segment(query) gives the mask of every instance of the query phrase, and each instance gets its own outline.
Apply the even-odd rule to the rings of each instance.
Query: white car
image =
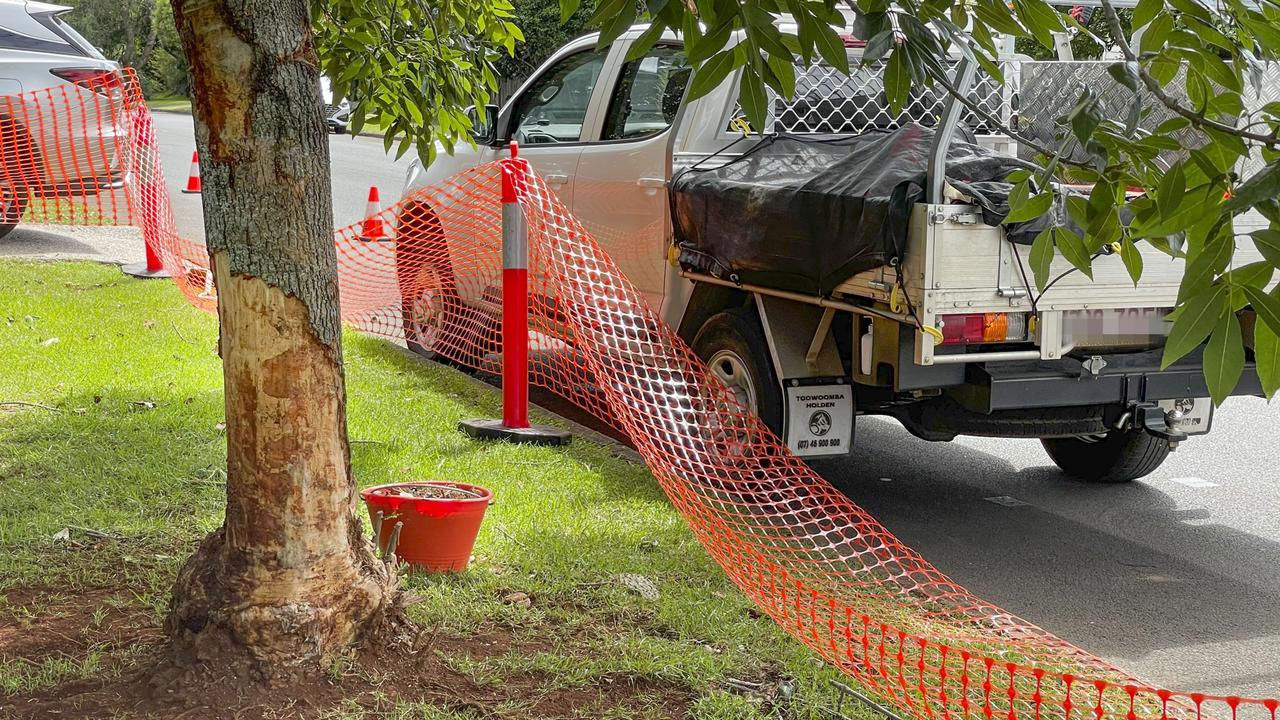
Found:
[[[343,98],[335,103],[329,77],[322,76],[320,81],[322,96],[324,103],[324,115],[326,119],[326,123],[330,131],[336,134],[342,134],[347,132],[350,117],[351,107],[349,100]]]
[[[85,197],[121,186],[128,157],[122,157],[127,124],[124,117],[124,81],[119,64],[109,60],[61,18],[71,7],[21,0],[0,0],[0,238],[13,231],[32,198]]]

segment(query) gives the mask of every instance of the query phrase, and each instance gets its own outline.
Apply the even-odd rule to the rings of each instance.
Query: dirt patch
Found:
[[[572,646],[557,646],[534,630],[488,627],[466,637],[424,629],[392,646],[367,646],[332,663],[328,671],[284,677],[266,686],[248,681],[244,675],[228,668],[202,668],[177,676],[163,665],[160,632],[143,607],[119,606],[122,596],[108,589],[70,594],[39,589],[6,591],[7,601],[0,604],[0,656],[37,662],[48,657],[82,658],[86,652],[145,642],[157,647],[146,659],[107,678],[80,679],[35,692],[0,697],[0,717],[16,720],[43,720],[75,718],[182,718],[186,720],[319,719],[339,708],[346,714],[376,716],[394,710],[397,704],[422,702],[483,718],[585,718],[615,713],[630,717],[682,717],[695,694],[690,688],[646,677],[600,676],[584,684],[565,686],[538,672],[506,673],[500,679],[478,678],[456,669],[458,657],[478,662],[509,654],[533,656],[552,650],[572,653]],[[103,606],[93,633],[87,616]]]
[[[50,658],[81,659],[93,650],[108,651],[159,642],[160,634],[149,611],[137,605],[130,596],[114,589],[80,590],[72,591],[49,588],[24,588],[0,592],[0,661],[21,660],[35,663]]]
[[[453,486],[437,484],[404,484],[378,490],[375,494],[380,495],[409,497],[425,499],[474,500],[483,497],[480,493]]]

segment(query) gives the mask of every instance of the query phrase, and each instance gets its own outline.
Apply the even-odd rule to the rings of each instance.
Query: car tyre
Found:
[[[755,314],[745,309],[735,309],[715,314],[705,322],[693,340],[692,349],[707,364],[712,376],[727,386],[742,404],[752,409],[771,430],[780,436],[782,431],[782,395],[770,357],[770,352],[758,319]]]
[[[30,194],[24,183],[12,178],[0,177],[0,238],[6,237],[16,229],[25,213],[30,201]]]
[[[495,342],[493,324],[485,312],[467,306],[458,290],[457,278],[452,266],[443,226],[434,210],[424,204],[417,203],[408,205],[398,218],[396,237],[396,270],[401,294],[403,331],[408,348],[415,353],[439,362],[470,368],[480,368],[486,353]]]
[[[1088,482],[1107,483],[1125,483],[1141,478],[1155,471],[1169,455],[1170,449],[1167,441],[1142,431],[1124,430],[1112,430],[1104,435],[1042,439],[1043,446],[1054,463],[1068,475]]]

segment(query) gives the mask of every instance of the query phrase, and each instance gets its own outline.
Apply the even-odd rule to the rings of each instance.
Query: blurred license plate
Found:
[[[1102,309],[1067,311],[1062,316],[1064,342],[1080,347],[1153,347],[1163,344],[1171,325],[1163,320],[1169,311],[1163,308],[1127,308],[1123,309]]]
[[[1213,410],[1213,405],[1210,398],[1180,398],[1158,401],[1159,406],[1168,414],[1180,414],[1180,419],[1176,425],[1170,424],[1189,435],[1208,433],[1211,425]]]

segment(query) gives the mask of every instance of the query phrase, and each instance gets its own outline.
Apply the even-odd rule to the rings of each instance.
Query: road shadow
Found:
[[[1189,684],[1197,690],[1243,691],[1279,685],[1280,588],[1272,579],[1238,571],[1244,557],[1253,566],[1280,568],[1280,544],[1212,520],[1207,509],[1180,509],[1174,499],[1150,484],[1098,485],[1073,481],[1049,465],[1019,469],[1005,459],[955,443],[933,444],[914,438],[895,422],[859,417],[854,455],[843,460],[814,462],[815,469],[948,575],[980,596],[1084,648],[1134,670],[1149,668],[1156,682]],[[1163,551],[1169,547],[1200,549],[1194,558]],[[1009,496],[1030,504],[1007,506],[988,499]],[[1141,541],[1123,537],[1120,530],[1141,529]]]

